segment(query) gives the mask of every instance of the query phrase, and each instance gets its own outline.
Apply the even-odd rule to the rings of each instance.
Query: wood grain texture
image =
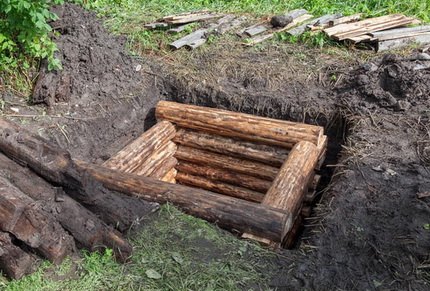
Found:
[[[172,156],[163,160],[158,169],[155,169],[153,173],[152,173],[147,177],[155,178],[153,179],[161,180],[170,172],[174,169],[178,162],[178,160]]]
[[[139,175],[148,176],[152,175],[163,165],[166,160],[172,157],[175,153],[177,149],[177,145],[171,141],[167,141],[165,144],[154,151],[145,159],[143,159],[139,167],[135,169],[132,173]]]
[[[290,150],[284,147],[267,145],[236,138],[229,137],[198,131],[183,128],[179,128],[173,140],[175,142],[187,146],[195,148],[214,152],[240,158],[253,160],[269,164],[275,166],[281,166],[287,157]]]
[[[200,176],[204,177],[211,180],[224,182],[233,185],[235,185],[262,193],[266,193],[271,186],[271,182],[266,180],[261,179],[243,174],[217,168],[210,167],[203,165],[192,163],[184,161],[180,161],[176,166],[176,169],[181,172],[193,175]]]
[[[171,202],[178,206],[186,212],[190,214],[218,224],[221,227],[231,230],[259,235],[276,242],[281,242],[289,231],[292,226],[292,217],[290,212],[282,210],[266,205],[251,202],[203,190],[180,185],[167,183],[150,178],[116,171],[102,166],[94,165],[79,161],[75,162],[83,169],[87,169],[91,175],[102,183],[108,188],[117,191],[130,195],[135,195],[146,200],[160,203]]]
[[[174,125],[167,121],[163,121],[158,123],[135,140],[127,145],[115,155],[102,164],[105,166],[117,170],[133,173],[141,164],[145,160],[152,155],[152,153],[164,145],[174,137],[176,132]]]
[[[208,179],[204,177],[181,172],[179,171],[176,176],[176,181],[180,182],[180,183],[198,188],[208,190],[217,193],[224,194],[229,196],[238,198],[243,199],[248,201],[260,203],[264,199],[264,194],[259,192],[254,191],[241,187],[233,185],[218,181]]]
[[[259,162],[240,159],[215,153],[193,148],[180,145],[174,156],[179,160],[182,160],[195,163],[240,173],[259,178],[271,181],[274,179],[279,171],[279,168],[273,167]]]
[[[268,144],[291,147],[299,141],[304,140],[311,142],[318,145],[323,133],[323,127],[297,123],[293,122],[273,119],[223,110],[164,101],[160,101],[156,107],[156,117],[160,120],[166,120],[177,124],[182,127],[200,130],[215,133],[220,135],[236,137]]]
[[[317,163],[318,162],[319,152],[317,148],[314,144],[304,141],[303,141],[296,144],[296,145],[291,151],[288,157],[274,181],[262,202],[263,204],[289,211],[296,217],[303,203],[303,201],[314,174],[314,170]]]

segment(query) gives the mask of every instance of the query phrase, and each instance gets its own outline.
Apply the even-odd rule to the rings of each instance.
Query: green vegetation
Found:
[[[165,205],[161,209],[156,220],[137,234],[132,235],[131,242],[135,248],[135,252],[130,263],[123,265],[118,264],[114,261],[110,249],[105,254],[84,252],[81,260],[76,263],[66,260],[61,266],[55,267],[46,262],[37,272],[19,281],[6,282],[0,279],[0,289],[5,291],[20,290],[44,291],[51,290],[190,290],[209,290],[268,289],[267,284],[268,279],[263,271],[273,254],[260,248],[255,244],[245,241],[241,241],[208,223],[184,214],[170,205]]]

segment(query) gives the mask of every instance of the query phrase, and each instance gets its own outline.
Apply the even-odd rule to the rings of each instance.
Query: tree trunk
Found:
[[[33,199],[39,201],[43,201],[43,209],[54,217],[60,224],[63,228],[67,230],[82,247],[93,251],[105,248],[109,248],[113,249],[117,260],[123,262],[132,254],[132,248],[124,238],[116,231],[100,220],[97,216],[65,194],[61,188],[55,188],[30,170],[17,164],[0,153],[0,163],[2,166],[0,170],[0,176],[8,179],[19,190]]]
[[[104,188],[84,171],[76,166],[72,160],[68,151],[62,150],[55,145],[44,139],[27,131],[12,123],[0,117],[0,151],[16,161],[29,167],[35,172],[47,180],[55,184],[63,186],[66,192],[90,210],[99,216],[102,220],[111,225],[115,225],[120,231],[125,231],[139,218],[146,214],[150,213],[152,207],[143,201],[122,196],[111,192]]]
[[[239,139],[198,131],[180,128],[177,133],[173,141],[186,146],[209,151],[240,158],[253,160],[276,166],[281,166],[287,157],[289,150],[283,147],[266,145]]]
[[[35,256],[28,253],[23,250],[17,246],[13,244],[11,234],[0,231],[0,270],[10,278],[17,280],[21,279],[23,276],[28,274],[32,271],[36,260]]]
[[[182,160],[194,163],[217,168],[248,175],[271,181],[274,179],[279,171],[279,169],[259,162],[244,160],[232,157],[201,150],[180,145],[175,155],[178,160]]]
[[[256,234],[276,242],[281,242],[289,231],[292,225],[291,215],[290,212],[259,204],[202,190],[174,184],[167,183],[146,177],[124,173],[100,166],[88,164],[84,162],[76,161],[82,169],[88,169],[92,176],[104,184],[107,188],[130,195],[135,195],[154,202],[163,203],[169,201],[177,205],[185,211],[190,214],[218,224],[220,227],[241,232],[247,232],[252,234]]]
[[[322,137],[323,131],[322,127],[268,118],[211,108],[190,105],[186,105],[167,101],[161,101],[157,103],[156,114],[157,119],[170,121],[182,127],[200,130],[210,132],[221,135],[242,138],[248,140],[260,142],[264,144],[277,145],[292,148],[294,144],[300,141],[308,141],[318,145]]]
[[[61,262],[66,256],[71,254],[76,248],[74,242],[73,237],[66,233],[54,218],[43,210],[42,204],[35,201],[20,191],[10,183],[7,179],[0,177],[0,229],[11,233],[17,238],[32,248],[36,249],[46,258],[55,263]]]
[[[189,174],[198,176],[202,176],[211,180],[224,182],[232,185],[236,185],[242,187],[262,193],[266,193],[270,187],[271,183],[270,181],[265,180],[243,174],[236,173],[229,171],[192,163],[184,161],[180,161],[176,166],[176,169],[181,172]]]

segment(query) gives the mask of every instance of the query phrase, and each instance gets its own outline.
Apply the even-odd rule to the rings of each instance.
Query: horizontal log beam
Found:
[[[218,181],[211,180],[200,176],[191,175],[187,173],[183,173],[179,171],[177,174],[175,179],[183,184],[211,191],[217,193],[223,194],[253,202],[259,203],[264,199],[264,194],[244,188],[229,184]]]
[[[173,140],[175,142],[187,146],[232,156],[247,159],[258,161],[280,167],[288,155],[289,150],[283,147],[266,145],[230,137],[223,136],[209,133],[182,128],[179,128]]]
[[[104,163],[103,165],[116,170],[120,170],[125,172],[132,173],[141,165],[141,163],[147,159],[158,149],[164,145],[174,137],[176,132],[175,126],[171,123],[167,121],[163,121],[158,123],[135,140],[127,145],[119,152]]]
[[[175,166],[177,165],[178,161],[177,159],[173,157],[169,157],[169,158],[164,159],[159,165],[158,169],[155,169],[153,173],[152,173],[147,177],[155,178],[153,179],[161,180],[173,170],[174,170]],[[170,177],[173,178],[175,177]]]
[[[290,229],[292,225],[292,217],[290,212],[259,204],[203,190],[180,185],[167,183],[150,178],[121,172],[96,165],[92,165],[81,161],[76,161],[82,169],[87,169],[92,176],[101,182],[108,188],[117,191],[130,195],[134,195],[150,201],[161,203],[171,202],[178,206],[186,212],[190,214],[218,224],[222,228],[259,235],[273,241],[279,242],[283,240]]]
[[[143,159],[139,167],[135,169],[132,173],[139,175],[146,176],[150,177],[163,165],[165,161],[173,156],[177,149],[177,145],[171,141],[167,141],[164,145],[157,149],[152,152],[147,158]]]
[[[156,117],[160,120],[166,120],[177,124],[182,127],[200,130],[215,133],[220,135],[236,137],[259,142],[267,144],[283,146],[291,148],[297,142],[303,140],[311,142],[318,145],[323,134],[323,129],[322,127],[262,117],[223,110],[198,106],[188,105],[165,101],[160,101],[156,107]]]
[[[271,181],[274,179],[279,171],[279,169],[259,162],[239,159],[232,157],[214,153],[193,148],[180,145],[175,155],[178,160],[182,160],[198,164],[209,165],[207,166],[218,168],[248,175]]]
[[[197,164],[184,161],[180,161],[176,166],[176,169],[181,172],[189,174],[198,176],[202,176],[211,180],[224,182],[233,185],[235,185],[252,190],[262,193],[266,193],[271,186],[271,182],[266,180],[261,179],[243,174],[233,172],[226,170],[219,169]]]

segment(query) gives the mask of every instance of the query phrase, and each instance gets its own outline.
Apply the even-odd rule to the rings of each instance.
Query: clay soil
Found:
[[[41,115],[42,110],[47,116],[24,120],[23,125],[54,141],[80,159],[100,164],[155,123],[154,108],[157,101],[164,99],[322,125],[330,137],[329,154],[325,164],[319,198],[295,248],[282,251],[269,270],[261,270],[271,274],[270,286],[279,290],[428,290],[430,282],[430,179],[429,99],[430,95],[430,70],[414,70],[417,65],[430,63],[392,54],[383,56],[375,55],[365,61],[344,51],[336,55],[294,44],[245,50],[215,45],[192,53],[193,57],[185,66],[171,60],[180,56],[172,51],[172,58],[150,56],[140,59],[130,56],[124,46],[125,38],[111,36],[94,13],[70,4],[55,9],[60,18],[54,25],[61,34],[57,41],[64,70],[49,72],[43,69],[37,81],[33,99],[36,106],[19,106],[21,114]],[[19,103],[19,97],[8,96],[12,102]]]

